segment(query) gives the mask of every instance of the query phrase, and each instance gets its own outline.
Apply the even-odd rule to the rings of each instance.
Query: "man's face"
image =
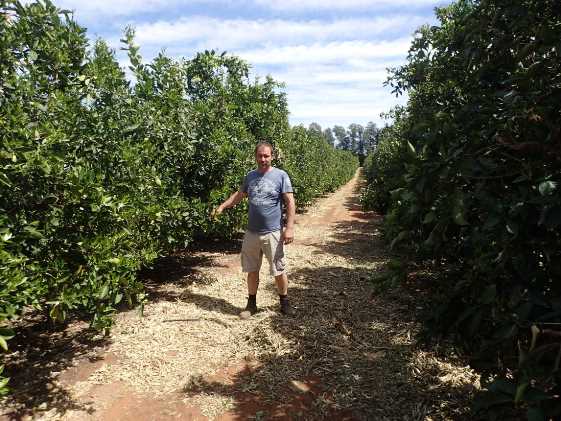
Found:
[[[263,171],[267,171],[271,167],[272,157],[272,153],[271,149],[267,146],[260,146],[257,150],[255,155],[257,164],[259,170]]]

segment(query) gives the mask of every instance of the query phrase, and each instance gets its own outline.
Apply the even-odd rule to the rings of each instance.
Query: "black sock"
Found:
[[[287,294],[281,295],[283,294],[279,294],[279,298],[281,302],[287,300],[288,300]]]
[[[256,294],[249,294],[248,297],[248,303],[252,304],[256,304]]]

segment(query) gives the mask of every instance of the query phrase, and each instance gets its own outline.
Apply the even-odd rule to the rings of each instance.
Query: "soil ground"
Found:
[[[56,331],[48,330],[31,316],[22,325],[8,359],[7,369],[12,378],[13,394],[1,402],[0,419],[125,420],[259,420],[274,419],[297,420],[329,419],[348,420],[416,420],[467,419],[468,401],[478,386],[478,377],[457,359],[440,356],[415,344],[419,312],[427,302],[413,288],[377,293],[371,279],[390,259],[380,237],[381,216],[362,211],[359,202],[358,176],[338,191],[317,201],[306,214],[297,215],[294,243],[286,247],[290,284],[289,295],[295,314],[287,318],[278,313],[278,299],[272,278],[262,269],[258,301],[259,312],[246,321],[237,316],[246,304],[245,282],[239,263],[240,238],[226,243],[206,244],[165,258],[142,274],[149,296],[142,318],[136,310],[118,312],[111,335],[104,337],[90,331],[85,322],[75,321]]]

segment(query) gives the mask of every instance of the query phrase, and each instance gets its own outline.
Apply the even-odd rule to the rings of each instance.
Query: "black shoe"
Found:
[[[287,315],[287,316],[292,314],[292,310],[289,304],[289,303],[288,299],[281,299],[280,302],[280,311],[283,315]]]
[[[245,309],[239,314],[240,318],[245,319],[249,318],[250,316],[255,314],[256,312],[257,314],[257,308],[255,303],[252,303],[248,302]]]
[[[257,312],[257,308],[255,303],[250,303],[248,302],[245,309],[243,310],[248,312],[252,315],[256,313]]]

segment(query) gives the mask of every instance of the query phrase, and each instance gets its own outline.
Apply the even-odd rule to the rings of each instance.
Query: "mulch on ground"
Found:
[[[290,283],[290,299],[295,311],[293,317],[283,317],[278,311],[278,298],[271,278],[263,271],[258,296],[259,312],[248,320],[241,320],[238,315],[245,305],[245,281],[238,262],[239,243],[182,252],[161,260],[153,270],[143,273],[150,299],[141,318],[135,310],[119,312],[111,336],[90,338],[93,347],[65,353],[65,346],[80,342],[69,333],[56,353],[35,353],[34,364],[45,364],[45,369],[39,371],[25,365],[26,358],[32,357],[31,344],[21,345],[16,354],[8,355],[8,369],[18,363],[17,381],[13,396],[3,399],[3,418],[68,419],[222,419],[350,419],[403,420],[470,419],[467,410],[470,398],[479,385],[477,376],[458,359],[445,359],[415,344],[418,328],[417,315],[423,304],[411,292],[401,291],[378,293],[372,286],[372,277],[383,268],[389,258],[379,232],[380,216],[360,211],[356,178],[346,186],[315,204],[307,214],[297,216],[296,242],[287,248]],[[36,386],[22,387],[29,375],[39,379]],[[52,370],[48,370],[50,358],[57,362]],[[65,331],[77,330],[71,323]]]

